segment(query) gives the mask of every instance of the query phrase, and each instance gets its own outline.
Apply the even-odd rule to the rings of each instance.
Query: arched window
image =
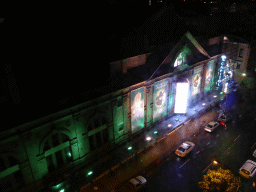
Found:
[[[47,140],[44,145],[44,150],[46,158],[48,170],[50,172],[52,172],[59,169],[64,166],[68,164],[72,161],[72,156],[69,139],[67,135],[59,132],[53,135],[48,139]]]
[[[2,158],[0,158],[0,191],[4,191],[8,192],[11,191],[16,191],[24,187],[25,183],[21,172],[19,169],[19,165],[17,159],[11,156],[2,156]]]
[[[109,133],[107,125],[107,119],[104,117],[100,116],[98,117],[94,117],[90,122],[88,126],[88,130],[89,130],[88,134],[89,138],[90,148],[91,151],[96,149],[100,147],[109,142]]]

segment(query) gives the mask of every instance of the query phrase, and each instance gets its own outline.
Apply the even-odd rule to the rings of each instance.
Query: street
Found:
[[[255,121],[253,118],[245,119],[238,124],[238,119],[234,119],[227,123],[227,128],[221,125],[211,133],[209,133],[203,130],[197,135],[187,140],[194,142],[196,146],[185,158],[180,158],[173,153],[151,170],[144,175],[148,182],[146,186],[142,191],[178,191],[182,192],[189,191],[198,191],[197,183],[202,180],[204,174],[206,174],[209,168],[214,168],[214,166],[220,166],[225,169],[230,169],[234,174],[238,175],[238,171],[239,169],[247,159],[256,160],[252,155],[253,150],[256,148]],[[243,179],[242,178],[243,186],[241,191],[248,191],[253,178],[249,180]],[[222,165],[213,165],[212,162],[215,158],[220,161]]]

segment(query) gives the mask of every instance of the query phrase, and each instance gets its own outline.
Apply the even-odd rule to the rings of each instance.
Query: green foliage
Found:
[[[237,177],[229,170],[222,169],[221,167],[216,170],[208,170],[206,175],[203,176],[203,181],[199,182],[198,181],[198,185],[199,189],[205,191],[203,192],[214,191],[219,191],[234,192],[238,191],[241,186],[241,181],[240,177]]]

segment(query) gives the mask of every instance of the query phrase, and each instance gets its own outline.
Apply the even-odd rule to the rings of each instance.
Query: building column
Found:
[[[152,125],[153,121],[153,84],[151,85],[146,86],[146,94],[145,94],[146,96],[145,101],[146,99],[145,109],[146,107],[145,112],[145,128],[149,128]]]
[[[74,164],[74,166],[78,165],[80,163],[79,159],[78,144],[77,138],[75,138],[71,140],[70,143],[71,153]]]
[[[124,94],[123,97],[123,103],[124,119],[124,132],[128,134],[129,136],[131,133],[131,113],[130,98],[130,93],[126,93],[128,94]]]
[[[20,170],[22,173],[24,180],[27,185],[32,183],[33,181],[33,177],[31,169],[29,163],[29,161],[28,161],[26,162],[25,162],[19,165]]]
[[[38,160],[37,164],[38,166],[38,170],[40,173],[40,178],[44,178],[42,177],[48,174],[47,160],[46,162],[45,154],[40,154],[42,155],[37,156],[37,160]]]

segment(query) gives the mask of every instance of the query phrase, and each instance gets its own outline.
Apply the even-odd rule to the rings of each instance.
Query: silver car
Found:
[[[134,190],[132,191],[137,191],[144,187],[146,185],[147,181],[143,176],[138,176],[129,180],[129,184],[131,187],[130,189]]]
[[[211,132],[219,126],[219,123],[214,121],[213,121],[209,123],[205,126],[204,130],[205,128],[205,131],[210,132]]]
[[[195,146],[195,144],[189,141],[185,141],[187,142],[181,143],[183,144],[179,146],[179,147],[175,152],[175,154],[181,157],[185,157]]]

